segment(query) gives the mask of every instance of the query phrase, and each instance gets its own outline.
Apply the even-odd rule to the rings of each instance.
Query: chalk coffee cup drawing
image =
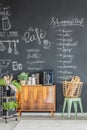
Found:
[[[49,49],[50,48],[51,42],[47,41],[49,40],[44,40],[43,39],[44,49]]]

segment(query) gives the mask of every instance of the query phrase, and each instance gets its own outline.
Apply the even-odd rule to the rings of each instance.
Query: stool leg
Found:
[[[79,104],[81,112],[82,114],[83,112],[83,111],[81,99],[79,99]]]
[[[76,116],[77,116],[77,102],[72,103],[74,104],[74,108]]]
[[[62,115],[63,117],[64,113],[66,105],[66,99],[64,97],[64,102],[63,107]]]
[[[68,118],[70,118],[70,114],[72,105],[72,100],[71,102],[68,98],[67,106],[68,104]]]

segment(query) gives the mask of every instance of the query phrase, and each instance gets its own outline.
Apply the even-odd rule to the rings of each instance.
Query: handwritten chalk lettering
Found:
[[[62,52],[65,53],[67,53],[65,52],[71,53],[72,49],[73,48],[65,48],[63,45],[63,49]]]
[[[71,69],[76,69],[77,67],[77,65],[63,65],[63,69],[68,69],[66,68]]]
[[[63,76],[59,76],[56,78],[60,79],[63,79]]]
[[[36,52],[31,52],[33,53],[28,53],[26,58],[28,59],[32,58],[36,58],[37,59],[41,57],[41,54],[40,54]]]
[[[67,70],[63,71],[59,70],[61,71],[57,71],[57,73],[66,74],[66,75],[74,73],[72,72]]]
[[[61,66],[58,65],[57,68],[61,68],[62,70],[63,66],[59,65]]]
[[[39,29],[37,28],[35,28],[35,30],[37,38],[39,44],[41,44],[41,40],[39,36]]]
[[[18,31],[8,31],[10,32],[5,32],[5,37],[18,37],[19,36]]]
[[[64,55],[62,54],[56,54],[56,56],[61,57]]]
[[[71,53],[72,49],[73,48],[65,48],[63,45],[63,48],[57,48],[58,51],[61,51],[65,53],[67,52]]]
[[[43,69],[40,67],[29,67],[26,69],[31,70],[35,70],[33,71],[37,70],[36,71]]]
[[[62,62],[64,61],[61,60],[57,61],[57,63],[64,63]]]
[[[14,42],[18,43],[19,41],[19,39],[15,40],[0,40],[0,42],[5,42],[6,43],[13,42],[14,44]]]
[[[72,60],[63,60],[65,61],[59,60],[61,61],[57,61],[57,63],[69,64],[72,63]]]
[[[43,61],[37,60],[39,61],[26,61],[26,63],[32,66],[33,65],[38,64],[42,64],[46,62],[47,61]]]
[[[28,49],[25,51],[30,52],[40,52],[40,49]]]
[[[74,58],[74,55],[69,54],[71,55],[67,54],[63,54],[63,58],[72,58],[70,59]]]
[[[34,30],[34,27],[31,31],[31,29],[28,29],[28,31],[24,32],[24,36],[23,34],[22,39],[27,43],[34,42],[32,41],[37,41],[39,45],[40,43],[41,45],[41,40],[45,38],[46,36],[46,31],[44,31],[41,29],[35,28]],[[31,28],[32,28],[32,27],[31,26]]]
[[[0,37],[3,37],[1,38],[6,37],[18,37],[19,36],[18,31],[11,31],[7,32],[3,31],[5,32],[0,32]]]
[[[73,72],[66,70],[62,72],[64,73],[63,74],[69,75],[67,74],[72,74]]]
[[[58,52],[60,49],[60,51],[64,48],[57,48]]]
[[[7,6],[6,7],[1,5],[0,10],[0,15],[5,15],[9,16],[10,15],[9,11],[10,7],[9,5]]]
[[[59,33],[55,35],[59,36],[64,37],[70,37],[71,35],[71,33],[63,33],[65,34],[61,33]]]
[[[22,70],[23,69],[23,65],[22,64],[17,62],[18,61],[13,61],[12,64],[12,70],[15,71]]]
[[[59,70],[61,71],[57,71],[57,73],[61,73],[62,75],[63,71]]]
[[[60,42],[56,44],[64,47],[66,46],[67,48],[71,46],[72,47],[77,47],[78,45],[78,41],[72,42],[68,41],[70,42],[63,42],[65,43],[61,42]]]
[[[73,42],[73,38],[71,37],[67,39],[63,37],[64,38],[60,38],[56,39],[59,41],[66,42]]]
[[[5,32],[0,32],[0,36],[1,38],[5,37]]]
[[[72,75],[67,75],[69,76],[57,76],[58,79],[67,80],[71,79],[72,77]]]
[[[61,27],[74,26],[79,26],[84,27],[84,18],[73,18],[70,20],[60,20],[59,22],[59,19],[54,17],[52,17],[51,20],[50,24],[52,27],[63,26]]]
[[[78,41],[77,41],[70,43],[71,42],[65,43],[62,45],[68,47],[70,47],[68,46],[77,47],[78,45]]]
[[[11,60],[9,59],[0,59],[0,68],[7,68],[8,66],[11,62]]]
[[[67,75],[69,76],[63,76],[62,80],[63,79],[64,80],[68,80],[72,78],[72,75]]]
[[[58,29],[57,32],[58,34],[58,32],[61,33],[59,32],[64,33],[72,33],[74,31],[72,29],[68,29],[62,28],[64,29]]]
[[[68,64],[72,63],[72,60],[65,60],[64,59],[63,64]]]

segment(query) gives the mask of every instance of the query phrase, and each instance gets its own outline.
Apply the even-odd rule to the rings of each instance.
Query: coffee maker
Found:
[[[43,85],[53,85],[54,83],[54,76],[53,71],[49,70],[45,71],[43,71]]]

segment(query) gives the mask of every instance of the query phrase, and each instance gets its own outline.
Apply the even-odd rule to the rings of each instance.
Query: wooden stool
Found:
[[[83,113],[82,102],[81,103],[81,98],[64,98],[63,110],[62,115],[63,117],[65,109],[67,103],[68,110],[67,114],[68,112],[68,118],[70,118],[70,114],[72,105],[72,102],[74,104],[74,108],[76,116],[77,116],[77,112],[78,106],[77,108],[78,104],[79,104],[81,112],[82,113]]]

